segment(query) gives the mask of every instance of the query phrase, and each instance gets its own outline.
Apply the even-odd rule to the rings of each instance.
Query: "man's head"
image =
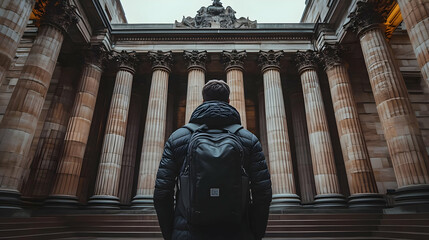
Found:
[[[205,101],[215,100],[222,101],[228,103],[229,103],[229,99],[230,91],[229,87],[226,82],[225,82],[221,80],[211,80],[207,82],[203,88],[202,93],[204,102]]]

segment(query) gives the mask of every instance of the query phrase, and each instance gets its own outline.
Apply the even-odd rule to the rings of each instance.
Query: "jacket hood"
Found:
[[[237,110],[232,106],[227,103],[220,101],[206,101],[195,109],[190,118],[190,123],[203,124],[210,126],[226,126],[234,124],[241,124],[240,116]]]

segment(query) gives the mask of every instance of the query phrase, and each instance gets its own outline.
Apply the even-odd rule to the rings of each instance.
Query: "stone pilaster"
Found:
[[[119,70],[116,76],[115,84],[108,115],[102,150],[95,187],[94,194],[89,201],[90,206],[94,208],[119,208],[119,200],[118,196],[120,175],[124,148],[126,131],[133,79],[135,71],[135,65],[137,61],[136,52],[130,53],[124,51],[117,53],[114,57],[119,63]]]
[[[429,87],[429,2],[426,0],[397,0],[400,7],[403,19],[405,23],[410,40],[417,58],[417,60],[420,66],[423,77],[428,85]]]
[[[329,132],[327,120],[318,77],[316,71],[318,59],[317,55],[312,51],[306,52],[298,52],[295,59],[296,60],[301,80],[305,106],[305,110],[307,119],[307,128],[309,136],[310,148],[317,195],[315,197],[315,205],[319,207],[346,207],[345,197],[340,192],[339,184],[336,169],[333,149]]]
[[[352,88],[347,71],[346,67],[340,56],[341,52],[340,46],[336,45],[326,45],[322,52],[322,57],[325,64],[325,70],[328,77],[331,94],[335,115],[338,131],[341,142],[341,146],[346,168],[350,192],[349,203],[349,207],[382,207],[386,204],[382,195],[378,194],[376,183],[365,141],[359,118],[356,104],[353,95]]]
[[[151,86],[149,98],[148,109],[146,117],[145,129],[143,141],[137,188],[137,193],[132,202],[132,206],[136,208],[153,208],[153,195],[157,170],[161,159],[165,142],[166,121],[167,109],[168,83],[169,75],[171,70],[172,58],[172,52],[165,52],[159,51],[157,52],[149,52],[149,57],[152,61],[153,65],[152,70],[153,70]]]
[[[68,3],[62,3],[48,8],[42,16],[42,22],[36,38],[25,63],[19,80],[12,94],[11,99],[0,126],[0,205],[16,205],[19,201],[19,190],[24,170],[28,165],[26,155],[28,154],[37,125],[46,95],[62,44],[64,37],[63,32],[72,24],[76,22],[75,14],[72,7]],[[59,21],[60,19],[64,20],[61,26],[52,23],[52,21]],[[67,19],[63,19],[65,15],[69,15]]]
[[[429,178],[428,169],[429,159],[418,124],[414,111],[412,107],[404,81],[391,49],[384,37],[384,34],[380,26],[383,21],[383,15],[375,11],[377,8],[374,3],[360,2],[357,3],[357,9],[349,16],[351,20],[348,24],[348,28],[353,31],[357,32],[359,38],[376,104],[379,117],[383,128],[399,189],[397,191],[395,198],[397,205],[403,205],[423,203],[429,203]]]
[[[312,159],[310,152],[310,145],[308,135],[304,102],[302,93],[294,93],[290,95],[290,105],[293,106],[291,110],[292,112],[292,118],[294,138],[295,142],[296,154],[296,159],[299,183],[300,191],[301,195],[300,195],[302,204],[309,204],[313,203],[315,195],[316,195],[315,182],[313,171]]]
[[[28,180],[23,189],[23,195],[30,200],[39,202],[44,200],[49,194],[53,184],[61,149],[66,131],[68,122],[73,104],[73,100],[75,92],[73,81],[77,81],[77,73],[80,69],[77,64],[69,63],[64,59],[61,63],[62,68],[61,73],[61,77],[57,87],[50,107],[44,123],[41,135],[33,161],[31,165],[31,171]],[[70,58],[71,56],[64,57]]]
[[[225,69],[227,77],[227,83],[230,89],[230,105],[237,109],[239,113],[241,118],[241,122],[244,128],[247,128],[246,113],[245,103],[243,74],[244,66],[244,61],[247,56],[246,51],[242,51],[232,50],[231,52],[223,51],[222,55],[225,66]]]
[[[76,207],[78,203],[77,192],[82,163],[84,156],[97,97],[102,70],[102,64],[105,57],[106,53],[103,47],[95,47],[91,50],[88,50],[79,84],[74,101],[72,112],[68,123],[65,137],[56,174],[56,179],[49,198],[45,201],[46,207]]]
[[[1,11],[0,19],[0,86],[5,76],[5,75],[10,66],[11,63],[15,56],[16,51],[23,34],[28,21],[35,2],[35,0],[25,0],[21,1],[11,0],[3,0],[0,4],[0,13]]]
[[[268,149],[270,160],[269,162],[270,166],[273,194],[272,210],[278,210],[287,207],[299,206],[300,202],[299,196],[296,195],[290,146],[286,119],[286,115],[280,73],[280,59],[283,55],[283,51],[260,51],[259,60],[262,69],[263,77],[265,104],[266,125],[267,131]]]
[[[199,105],[203,103],[202,90],[204,86],[205,82],[205,70],[206,72],[205,64],[207,56],[207,52],[205,51],[200,52],[195,50],[193,51],[184,51],[184,57],[188,64],[188,84],[187,88],[186,109],[185,122],[188,123],[193,112]]]

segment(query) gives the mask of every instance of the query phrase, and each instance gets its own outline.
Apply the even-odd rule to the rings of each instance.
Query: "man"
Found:
[[[235,226],[230,228],[226,227],[212,226],[204,227],[191,225],[174,204],[175,186],[187,153],[188,144],[193,132],[184,126],[174,132],[169,138],[165,145],[163,156],[160,163],[156,181],[154,196],[154,203],[163,236],[166,240],[198,239],[196,240],[222,239],[241,240],[262,239],[265,233],[268,218],[269,208],[272,198],[272,193],[270,176],[260,142],[253,134],[242,128],[235,133],[239,138],[244,148],[245,161],[244,165],[250,179],[251,198],[248,202],[247,210],[240,227]],[[190,123],[207,125],[211,129],[220,129],[235,124],[241,124],[240,116],[236,109],[229,104],[229,97],[230,91],[228,85],[222,80],[210,80],[204,87],[202,93],[204,102],[192,114]]]

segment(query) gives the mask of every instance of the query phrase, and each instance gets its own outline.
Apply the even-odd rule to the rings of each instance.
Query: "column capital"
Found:
[[[120,52],[113,52],[113,58],[115,62],[119,65],[119,69],[122,70],[130,72],[133,74],[135,73],[135,69],[137,64],[139,60],[137,56],[135,51],[129,52],[128,52],[124,50]]]
[[[247,56],[247,54],[245,50],[241,51],[234,50],[230,51],[224,51],[222,52],[222,56],[223,62],[225,66],[225,71],[228,71],[232,69],[237,69],[244,70],[244,61]]]
[[[207,51],[199,51],[195,50],[191,51],[186,51],[185,49],[184,53],[184,57],[186,61],[187,59],[188,66],[187,68],[189,72],[192,69],[199,69],[205,71],[206,71],[205,62],[206,64],[207,55]]]
[[[267,51],[262,51],[262,49],[259,53],[258,61],[259,61],[262,71],[262,72],[266,72],[265,71],[273,68],[279,70],[280,70],[280,60],[283,55],[284,55],[282,50],[276,51],[271,50]]]
[[[380,27],[383,22],[385,22],[388,12],[388,7],[387,7],[392,0],[386,0],[384,1],[358,1],[356,4],[356,9],[349,14],[350,21],[344,25],[345,28],[354,32],[360,35],[364,33],[368,30],[372,29],[375,27]]]
[[[107,60],[110,54],[109,52],[104,45],[93,45],[88,47],[84,48],[85,51],[84,56],[85,60],[85,64],[92,64],[100,68],[101,69],[103,69],[105,61]]]
[[[152,63],[152,70],[160,69],[169,72],[171,72],[171,68],[173,60],[171,51],[165,52],[159,50],[155,52],[154,51],[150,51],[148,52],[148,56]]]
[[[40,24],[42,25],[46,24],[55,27],[64,32],[67,32],[68,28],[73,24],[77,24],[79,21],[79,16],[76,10],[76,6],[71,5],[69,1],[56,0],[52,0],[47,2],[45,1],[36,1],[35,8],[35,15],[41,19]]]
[[[310,50],[308,50],[304,52],[299,51],[297,52],[294,59],[298,68],[298,70],[299,74],[300,74],[306,70],[312,69],[316,69],[320,60],[319,55],[317,52]]]
[[[324,63],[325,67],[325,70],[329,69],[337,65],[340,65],[344,62],[342,58],[343,52],[343,48],[341,45],[337,44],[326,44],[322,50],[320,56],[320,60]]]

